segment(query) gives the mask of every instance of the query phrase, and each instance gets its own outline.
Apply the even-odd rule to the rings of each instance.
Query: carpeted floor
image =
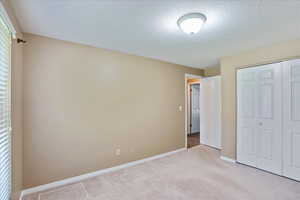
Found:
[[[219,159],[219,151],[201,145],[185,151],[166,157],[103,175],[77,183],[52,190],[33,194],[22,199],[27,200],[300,200],[300,183],[295,181],[242,165],[227,162]]]

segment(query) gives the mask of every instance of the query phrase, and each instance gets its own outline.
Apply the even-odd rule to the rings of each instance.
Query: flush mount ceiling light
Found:
[[[191,35],[195,34],[200,31],[200,30],[206,21],[206,16],[200,13],[188,13],[179,18],[177,22],[178,26],[181,30],[187,34]]]

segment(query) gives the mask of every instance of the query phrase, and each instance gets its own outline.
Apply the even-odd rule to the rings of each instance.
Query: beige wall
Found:
[[[300,57],[300,39],[298,40],[290,41],[250,51],[244,52],[234,56],[223,58],[221,60],[222,89],[222,155],[231,158],[235,159],[236,155],[236,113],[236,93],[235,91],[236,87],[235,76],[237,68],[242,67],[251,66],[284,60],[293,58]]]
[[[185,146],[184,121],[184,111],[178,111],[179,104],[184,107],[184,99],[185,73],[202,75],[203,71],[155,60],[77,44],[33,35],[28,34],[24,35],[28,42],[24,49],[24,187],[27,188],[90,172],[181,148]],[[117,148],[121,148],[121,155],[116,157],[115,152]]]
[[[218,65],[216,66],[210,67],[205,69],[204,72],[205,77],[216,76],[221,74],[221,69],[220,65]]]
[[[15,199],[19,199],[20,194],[22,189],[23,173],[23,135],[22,128],[23,130],[22,115],[23,106],[22,97],[22,86],[23,88],[22,77],[23,53],[22,44],[17,44],[16,40],[13,40],[12,44],[11,65],[11,69],[12,87],[11,91],[12,97],[12,154],[12,198]],[[16,19],[15,14],[8,0],[2,0],[1,2],[5,9],[7,13],[10,20],[17,32],[17,37],[23,38],[20,27]]]

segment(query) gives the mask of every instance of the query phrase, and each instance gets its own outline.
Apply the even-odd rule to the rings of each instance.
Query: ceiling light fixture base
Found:
[[[203,26],[207,19],[205,15],[201,13],[188,13],[179,18],[177,22],[178,27],[185,33],[189,35],[193,35],[199,32],[200,30]]]

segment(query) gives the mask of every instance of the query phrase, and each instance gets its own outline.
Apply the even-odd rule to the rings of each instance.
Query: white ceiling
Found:
[[[24,32],[36,34],[50,37],[94,46],[157,59],[198,68],[208,67],[217,64],[221,57],[235,54],[240,51],[251,49],[277,42],[300,38],[300,0],[12,0],[13,5],[20,23]],[[201,12],[207,16],[207,21],[204,27],[197,35],[189,36],[180,31],[176,23],[179,17],[190,12]]]

